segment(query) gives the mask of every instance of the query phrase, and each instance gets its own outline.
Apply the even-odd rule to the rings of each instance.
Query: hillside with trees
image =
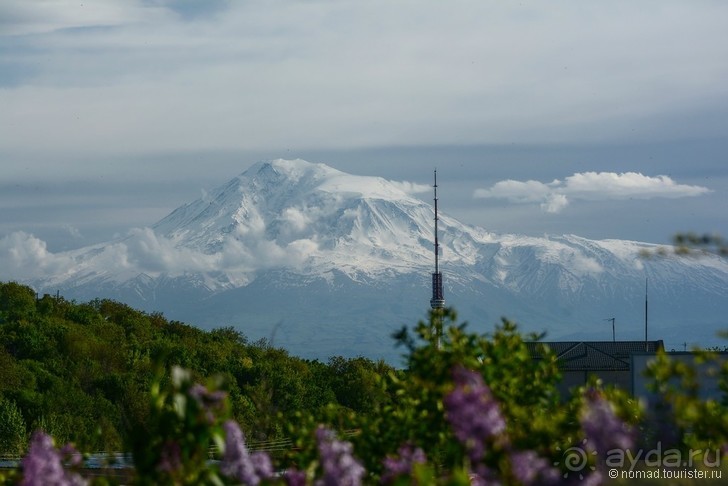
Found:
[[[388,365],[361,357],[348,359],[333,357],[327,362],[305,360],[295,357],[265,341],[249,342],[245,335],[232,327],[221,327],[208,332],[177,321],[171,321],[157,313],[148,314],[112,300],[96,300],[81,304],[48,294],[38,298],[31,288],[12,282],[0,284],[0,448],[0,455],[18,454],[25,450],[31,431],[42,428],[60,443],[73,442],[84,450],[120,451],[139,430],[148,427],[148,394],[155,376],[177,366],[190,370],[194,380],[202,382],[216,375],[229,396],[232,414],[253,441],[268,441],[284,434],[283,425],[302,409],[314,414],[326,406],[366,414],[390,398],[375,385],[381,376],[393,370]]]

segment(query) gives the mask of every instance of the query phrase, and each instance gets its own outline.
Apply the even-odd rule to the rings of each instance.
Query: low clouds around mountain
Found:
[[[6,276],[23,281],[29,281],[54,277],[65,278],[76,273],[81,274],[91,268],[113,275],[135,275],[143,273],[153,276],[164,274],[175,276],[191,273],[240,272],[244,273],[280,267],[297,267],[319,247],[313,240],[303,238],[282,244],[275,241],[230,235],[222,240],[220,251],[210,254],[190,248],[175,246],[174,241],[156,233],[150,228],[132,228],[125,237],[99,248],[93,256],[82,261],[77,260],[75,252],[49,252],[46,242],[29,233],[15,232],[0,239],[0,265],[5,271]]]

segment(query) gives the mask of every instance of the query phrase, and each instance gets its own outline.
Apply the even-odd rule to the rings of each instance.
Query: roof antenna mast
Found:
[[[614,318],[608,318],[603,320],[607,321],[611,321],[612,325],[613,337],[613,342],[617,342],[616,341],[615,324],[616,318],[612,317]]]
[[[648,349],[648,277],[646,277],[645,280],[645,350],[647,353]]]

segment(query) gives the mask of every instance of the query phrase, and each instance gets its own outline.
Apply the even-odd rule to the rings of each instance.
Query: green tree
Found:
[[[26,424],[24,419],[19,409],[14,401],[0,397],[0,454],[5,455],[19,455],[25,449],[28,438]]]
[[[29,318],[35,311],[36,297],[35,293],[30,287],[13,282],[0,283],[0,322],[7,321],[15,321]]]

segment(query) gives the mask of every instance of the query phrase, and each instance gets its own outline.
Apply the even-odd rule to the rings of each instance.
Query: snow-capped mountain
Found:
[[[335,354],[368,356],[398,362],[390,333],[427,316],[433,260],[433,206],[414,195],[424,191],[429,201],[431,188],[344,173],[327,166],[298,160],[276,160],[256,164],[236,178],[175,211],[150,228],[131,230],[125,237],[103,244],[53,255],[32,235],[14,235],[19,247],[36,249],[2,259],[24,280],[42,291],[55,292],[80,300],[109,297],[203,327],[236,326],[253,339],[265,337],[299,355],[323,358]],[[540,238],[493,234],[440,214],[440,236],[446,300],[478,331],[488,331],[504,316],[517,320],[526,330],[547,331],[549,339],[610,339],[611,330],[604,321],[615,316],[620,339],[644,339],[645,281],[650,287],[650,339],[715,343],[714,332],[728,323],[728,262],[717,257],[644,259],[639,252],[655,245],[619,240],[592,241],[572,235]]]

